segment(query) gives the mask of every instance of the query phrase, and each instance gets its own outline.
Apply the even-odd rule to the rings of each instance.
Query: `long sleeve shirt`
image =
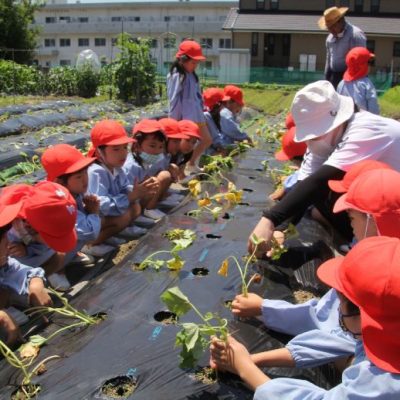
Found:
[[[205,119],[203,113],[203,100],[199,83],[193,73],[185,73],[183,78],[178,72],[174,72],[167,75],[167,94],[169,101],[169,117],[177,120],[181,120],[185,119],[190,120],[196,123],[204,123]]]
[[[386,400],[395,400],[399,399],[400,389],[400,374],[394,374],[384,371],[373,364],[366,356],[362,342],[358,341],[356,347],[354,363],[344,371],[342,375],[342,383],[329,390],[326,390],[304,380],[287,378],[278,378],[267,382],[257,387],[254,396],[254,400],[364,400],[369,400],[373,399]]]
[[[236,119],[234,114],[227,108],[223,108],[220,112],[221,119],[220,120],[221,130],[225,143],[232,144],[236,141],[242,141],[248,139],[248,135],[240,130],[240,126]]]
[[[377,93],[374,85],[368,77],[364,77],[353,81],[346,81],[342,80],[339,84],[337,88],[337,92],[342,95],[346,96],[351,97],[357,106],[361,109],[371,112],[371,113],[379,115],[380,111],[377,97]]]
[[[95,194],[99,197],[100,203],[100,211],[102,216],[119,216],[126,212],[130,204],[128,197],[128,193],[132,190],[133,186],[132,183],[128,182],[128,178],[122,168],[115,168],[113,173],[100,164],[95,163],[90,165],[88,170],[89,178],[88,193]]]
[[[35,268],[22,264],[15,259],[8,256],[7,264],[1,267],[0,268],[0,287],[5,287],[10,289],[14,291],[20,295],[29,295],[29,285],[32,278],[37,277],[44,280],[45,271],[41,268]]]
[[[336,72],[341,72],[345,71],[347,67],[345,61],[348,51],[355,47],[366,47],[366,37],[363,31],[359,28],[347,22],[346,21],[342,37],[336,37],[330,33],[326,40],[326,57],[325,74],[329,70]]]
[[[224,140],[224,136],[223,135],[218,128],[211,115],[207,110],[206,112],[204,112],[205,119],[212,139],[212,146],[215,147],[225,147],[228,143]]]

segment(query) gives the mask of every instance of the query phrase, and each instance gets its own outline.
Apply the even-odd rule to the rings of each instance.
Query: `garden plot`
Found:
[[[271,157],[273,148],[260,145],[261,149],[252,149],[236,159],[236,166],[229,176],[237,191],[245,189],[240,200],[228,207],[222,206],[223,210],[216,217],[205,214],[195,218],[184,215],[199,206],[197,200],[193,200],[178,208],[157,224],[117,266],[93,280],[88,288],[72,301],[73,306],[90,314],[107,313],[107,319],[86,328],[65,331],[41,349],[38,361],[56,355],[61,357],[49,362],[45,373],[32,379],[34,384],[40,385],[39,399],[109,399],[114,398],[137,399],[251,399],[252,395],[236,377],[229,374],[219,374],[217,379],[201,369],[209,364],[207,351],[201,356],[196,369],[179,369],[178,349],[174,345],[180,323],[190,322],[199,323],[199,317],[191,310],[177,321],[159,298],[170,287],[179,286],[202,313],[212,312],[229,321],[228,329],[253,352],[265,350],[283,346],[288,337],[267,330],[258,319],[239,320],[232,317],[228,304],[241,289],[240,273],[232,265],[227,277],[217,274],[222,262],[229,256],[236,256],[239,261],[246,255],[247,237],[260,217],[264,203],[261,196],[273,191],[273,182],[263,169],[259,168],[260,162]],[[261,278],[251,284],[250,290],[266,297],[294,301],[290,280],[290,265],[273,265],[266,260],[249,264],[250,272],[259,274]],[[155,256],[157,260],[171,260],[174,244],[163,234],[176,228],[189,229],[197,235],[191,246],[185,241],[176,251],[184,263],[181,269],[171,270],[164,261],[157,270],[150,265],[142,269],[137,267],[153,253],[161,250],[166,252]],[[307,379],[328,389],[334,382],[335,375],[328,369],[309,369],[305,370],[272,368],[266,370],[271,377],[286,376]],[[1,361],[0,383],[0,397],[7,399],[21,381],[21,375]],[[305,219],[298,227],[302,238],[312,241],[328,235],[313,222]],[[219,194],[226,195],[226,188],[205,183],[211,197]],[[56,329],[51,325],[42,335],[46,337]]]
[[[27,113],[32,111],[47,110],[59,110],[65,107],[72,106],[77,103],[72,101],[66,100],[57,100],[53,101],[48,101],[36,104],[13,105],[0,108],[0,119],[3,120],[12,116],[20,114]]]

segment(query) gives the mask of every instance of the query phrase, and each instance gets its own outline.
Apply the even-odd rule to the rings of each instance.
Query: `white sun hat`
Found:
[[[334,129],[349,119],[350,119],[354,112],[354,103],[351,97],[339,95],[329,81],[321,80],[312,83],[306,86],[296,93],[292,104],[291,111],[296,127],[295,142],[301,142],[320,137]]]

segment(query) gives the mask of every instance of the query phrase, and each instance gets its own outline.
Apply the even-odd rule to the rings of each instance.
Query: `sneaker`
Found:
[[[115,250],[115,247],[110,245],[104,244],[100,244],[98,245],[92,245],[94,246],[85,245],[81,250],[81,252],[97,257],[102,257],[111,252]]]
[[[157,209],[145,209],[143,213],[144,216],[152,219],[156,221],[157,221],[163,218],[166,214],[161,211]]]
[[[111,246],[117,247],[121,245],[126,243],[126,240],[122,238],[115,236],[111,236],[103,242]]]
[[[28,316],[23,312],[14,307],[8,307],[5,311],[15,322],[18,326],[20,326],[28,322],[29,320]]]
[[[65,291],[70,290],[71,286],[68,280],[65,275],[57,273],[54,273],[47,276],[47,279],[50,284],[53,288],[53,289],[61,291]]]
[[[85,265],[91,265],[95,263],[95,260],[91,255],[83,253],[79,251],[80,252],[77,252],[73,259],[72,259],[70,263]]]
[[[133,225],[127,227],[118,234],[121,236],[126,237],[132,239],[136,239],[146,234],[148,230],[144,228],[137,226]]]
[[[135,225],[143,227],[148,229],[152,227],[156,224],[156,221],[154,219],[143,216],[145,215],[141,215],[135,219],[134,222]]]

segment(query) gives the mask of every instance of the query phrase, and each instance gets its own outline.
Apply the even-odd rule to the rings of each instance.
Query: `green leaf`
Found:
[[[178,287],[174,287],[167,290],[161,295],[161,299],[166,305],[170,311],[175,313],[178,317],[183,315],[190,311],[192,307],[190,302],[187,296],[182,293]]]
[[[185,339],[184,343],[186,347],[189,351],[195,348],[197,340],[199,339],[200,331],[200,329],[198,325],[194,323],[183,323],[182,326],[182,330],[184,331],[184,335]]]
[[[29,342],[36,346],[41,346],[45,343],[47,339],[40,335],[33,335],[29,337]]]
[[[175,244],[174,248],[170,251],[175,252],[185,249],[191,245],[193,241],[190,239],[186,239],[182,238],[182,239],[173,240],[172,242]]]

